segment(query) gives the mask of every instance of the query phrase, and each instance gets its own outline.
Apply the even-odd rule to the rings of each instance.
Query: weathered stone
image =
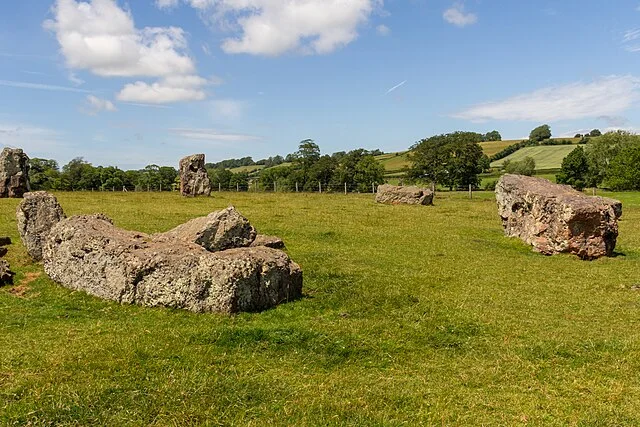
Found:
[[[17,224],[21,239],[26,248],[28,253],[34,260],[38,261],[42,260],[42,246],[45,238],[53,226],[65,217],[63,211],[56,198],[51,194],[43,191],[24,193],[24,198],[17,207],[16,212]]]
[[[18,198],[22,197],[24,193],[30,191],[30,186],[28,174],[29,170],[29,157],[24,153],[22,149],[14,149],[6,147],[0,154],[0,198]]]
[[[253,242],[251,243],[251,247],[255,247],[264,246],[276,249],[284,249],[285,245],[282,239],[276,236],[271,236],[258,234]]]
[[[0,260],[0,285],[5,284],[9,284],[13,283],[13,279],[14,273],[10,270],[10,266],[8,262],[5,260]]]
[[[209,177],[205,168],[205,154],[195,154],[193,155],[182,158],[179,163],[180,183],[180,191],[183,196],[198,196],[202,195],[209,196],[211,191],[211,185]]]
[[[43,250],[45,272],[54,280],[71,289],[82,290],[99,297],[126,303],[187,309],[196,312],[219,312],[228,313],[263,310],[302,296],[302,271],[284,252],[265,247],[232,249],[220,252],[208,252],[201,246],[178,239],[158,238],[117,228],[110,223],[95,216],[75,216],[61,221],[53,227],[46,240]]]
[[[385,184],[378,186],[375,202],[390,204],[403,204],[426,205],[431,205],[433,202],[433,192],[429,189],[420,188],[415,186],[396,186]]]
[[[4,237],[0,237],[0,246],[7,246],[11,244],[11,240],[10,237],[6,237],[2,236]]]
[[[256,231],[249,221],[232,206],[223,210],[211,213],[207,216],[195,218],[167,232],[159,234],[154,237],[158,238],[179,239],[197,244],[212,252],[241,247],[247,247],[253,242],[256,236]]]
[[[554,184],[547,180],[539,178],[507,174],[500,177],[495,190],[499,213],[506,235],[520,238],[533,246],[534,250],[548,255],[565,252],[574,254],[584,259],[592,259],[613,254],[618,233],[617,219],[622,215],[622,203],[616,200],[600,197],[590,197],[565,185]]]

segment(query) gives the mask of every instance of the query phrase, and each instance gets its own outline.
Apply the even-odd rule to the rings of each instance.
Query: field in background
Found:
[[[265,312],[227,316],[118,305],[59,287],[44,276],[41,265],[30,263],[16,233],[15,210],[18,200],[0,198],[0,235],[12,236],[8,258],[17,273],[15,286],[0,287],[0,425],[17,425],[355,425],[640,425],[640,293],[640,193],[609,194],[624,201],[624,209],[617,249],[619,256],[586,263],[572,256],[544,257],[516,239],[504,238],[492,192],[478,192],[471,201],[462,193],[438,193],[433,207],[376,205],[371,195],[217,193],[211,198],[187,199],[168,193],[57,193],[67,214],[106,212],[118,226],[148,232],[164,231],[188,219],[234,204],[262,232],[284,237],[290,256],[304,268],[304,298]]]
[[[491,163],[491,167],[500,167],[506,160],[513,161],[518,161],[522,160],[526,157],[530,157],[534,159],[536,164],[536,170],[556,170],[560,169],[563,159],[577,146],[573,145],[559,145],[557,146],[543,146],[525,147],[504,158]]]

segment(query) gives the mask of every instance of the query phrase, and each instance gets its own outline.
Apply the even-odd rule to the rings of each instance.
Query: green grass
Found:
[[[575,145],[559,145],[557,146],[545,146],[525,147],[502,159],[491,163],[491,167],[499,167],[503,164],[505,160],[516,161],[522,160],[526,157],[532,157],[536,163],[536,170],[555,170],[560,169],[563,160],[572,150],[576,148]]]
[[[405,168],[410,166],[410,163],[407,157],[409,152],[405,151],[406,152],[388,153],[374,157],[382,163],[385,168],[386,175],[391,175],[401,173]]]
[[[617,257],[585,262],[571,256],[546,257],[532,252],[526,244],[503,236],[492,193],[476,193],[471,201],[462,193],[438,193],[433,207],[376,205],[370,195],[217,193],[211,198],[186,199],[167,193],[62,193],[57,195],[68,215],[100,211],[112,216],[117,226],[149,232],[166,230],[188,219],[233,204],[262,232],[284,237],[290,256],[304,268],[304,299],[261,313],[227,316],[120,305],[61,288],[43,275],[41,265],[30,263],[16,233],[15,210],[18,200],[0,199],[0,234],[14,238],[7,257],[17,273],[15,286],[0,287],[0,425],[116,425],[120,426],[251,425],[639,425],[640,421],[640,294],[634,286],[640,282],[640,193],[610,194],[624,201]]]

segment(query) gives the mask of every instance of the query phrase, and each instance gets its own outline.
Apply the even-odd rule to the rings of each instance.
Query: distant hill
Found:
[[[536,170],[547,170],[560,169],[563,160],[572,150],[576,148],[576,145],[560,145],[556,146],[543,146],[525,147],[504,158],[491,163],[491,167],[499,167],[503,164],[505,160],[516,161],[520,161],[526,157],[530,157],[534,159],[536,163]]]

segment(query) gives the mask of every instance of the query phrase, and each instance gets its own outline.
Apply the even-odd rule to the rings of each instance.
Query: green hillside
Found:
[[[516,161],[520,161],[526,157],[530,157],[534,159],[536,163],[536,170],[559,169],[561,166],[562,160],[577,146],[573,145],[561,145],[557,146],[543,146],[525,147],[504,158],[491,163],[491,167],[501,167],[505,160]]]

